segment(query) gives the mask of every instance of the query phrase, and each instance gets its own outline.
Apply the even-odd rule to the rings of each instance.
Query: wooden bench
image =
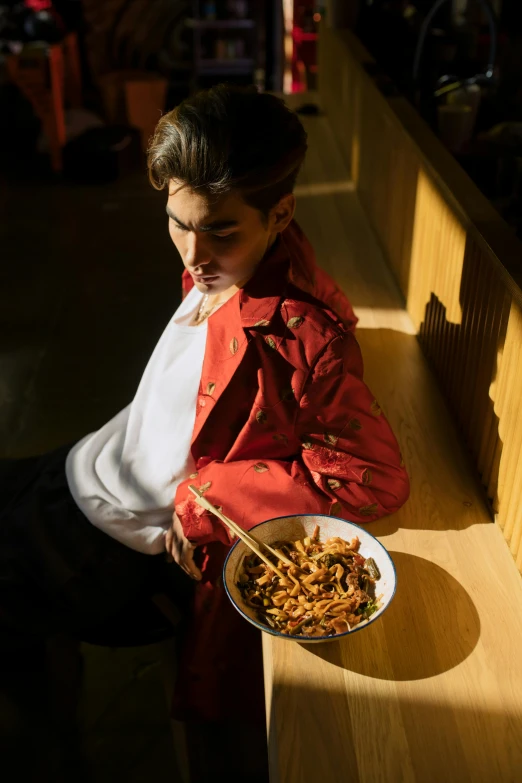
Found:
[[[271,783],[389,783],[445,781],[449,783],[508,782],[522,780],[522,583],[499,526],[494,524],[477,476],[419,344],[402,297],[360,205],[326,117],[306,118],[311,148],[298,189],[298,218],[316,249],[320,263],[333,275],[350,297],[360,318],[358,337],[365,358],[366,380],[384,409],[400,441],[412,484],[411,499],[398,514],[367,526],[389,550],[397,567],[398,589],[392,605],[377,623],[344,641],[310,647],[263,636],[267,718]]]

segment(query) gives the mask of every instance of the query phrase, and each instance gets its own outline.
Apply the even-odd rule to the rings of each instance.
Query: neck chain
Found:
[[[210,306],[207,306],[209,299],[209,295],[205,294],[201,302],[200,306],[194,319],[194,323],[198,325],[208,318],[212,313],[222,302],[218,300],[217,302]]]

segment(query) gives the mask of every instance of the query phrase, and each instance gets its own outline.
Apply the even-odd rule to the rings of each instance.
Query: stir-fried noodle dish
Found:
[[[246,554],[241,565],[237,584],[245,602],[254,609],[259,620],[282,634],[312,637],[332,636],[344,633],[366,620],[380,607],[381,596],[375,597],[375,585],[381,574],[373,558],[365,558],[358,552],[360,540],[355,538],[349,542],[337,537],[319,542],[319,527],[315,528],[314,535],[294,542],[280,541],[271,545],[282,557],[275,565],[283,574],[282,579],[253,553]]]

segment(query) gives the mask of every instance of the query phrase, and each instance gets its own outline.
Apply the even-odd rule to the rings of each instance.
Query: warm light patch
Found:
[[[294,190],[295,197],[306,197],[313,196],[330,195],[340,193],[355,192],[355,186],[353,182],[349,180],[343,180],[336,182],[323,182],[297,185]]]
[[[462,320],[462,311],[460,299],[463,265],[466,246],[466,231],[442,196],[438,188],[421,168],[418,176],[409,283],[408,290],[408,309],[418,330],[425,319],[427,306],[434,295],[443,307],[446,321],[455,324],[460,324]]]

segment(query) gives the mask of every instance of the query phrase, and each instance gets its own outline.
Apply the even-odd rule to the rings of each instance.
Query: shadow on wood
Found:
[[[444,692],[434,700],[402,697],[398,700],[393,696],[372,692],[365,682],[350,695],[338,688],[321,688],[303,680],[275,688],[269,725],[270,780],[276,783],[301,783],[347,781],[351,783],[390,783],[394,781],[420,781],[430,783],[443,780],[487,783],[493,780],[515,780],[511,749],[519,743],[522,723],[519,715],[503,712],[487,701],[471,705],[460,699],[450,700]],[[476,752],[470,753],[465,741],[478,732],[479,740],[474,746]],[[285,742],[277,742],[280,737],[286,737]]]
[[[397,592],[390,606],[377,622],[340,642],[307,646],[311,653],[337,666],[372,678],[405,681],[432,677],[457,666],[472,652],[480,636],[480,620],[472,599],[459,582],[444,569],[424,558],[400,552],[389,552],[397,568]],[[388,656],[376,655],[373,650],[382,649],[384,644],[388,652]]]

